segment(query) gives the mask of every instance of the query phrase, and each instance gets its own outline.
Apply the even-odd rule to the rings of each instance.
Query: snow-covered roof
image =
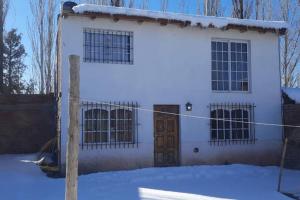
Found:
[[[300,103],[300,88],[282,88],[283,92],[287,95],[288,95],[289,98],[295,101],[295,103]]]
[[[129,17],[138,19],[142,19],[141,18],[150,20],[150,19],[159,21],[162,20],[166,21],[170,23],[175,22],[180,22],[194,26],[200,26],[204,28],[209,27],[219,28],[222,29],[237,27],[242,28],[247,28],[247,30],[258,30],[271,31],[275,32],[278,31],[281,35],[285,32],[288,27],[287,23],[282,21],[268,21],[248,19],[241,19],[225,17],[206,16],[185,14],[179,13],[163,12],[146,10],[129,8],[120,7],[106,6],[91,4],[80,4],[73,7],[74,13],[81,14],[93,13],[94,14],[104,14],[112,16],[125,17]]]

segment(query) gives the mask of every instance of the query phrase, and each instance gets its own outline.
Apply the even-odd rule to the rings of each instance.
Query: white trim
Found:
[[[131,108],[125,109],[125,106],[120,106],[116,105],[118,106],[109,106],[109,108],[105,107],[105,108],[98,107],[94,107],[88,108],[84,107],[82,112],[83,116],[81,116],[83,120],[83,124],[81,124],[81,130],[79,130],[83,133],[83,137],[81,143],[84,144],[94,144],[105,145],[110,144],[115,145],[115,143],[118,144],[131,144],[135,142],[135,137],[134,139],[135,134],[135,130],[134,125],[135,125],[134,121],[135,119],[134,108]],[[103,121],[107,121],[107,126],[108,126],[106,131],[107,133],[107,142],[86,142],[85,139],[85,134],[87,133],[91,133],[100,132],[100,138],[103,131],[102,130],[98,131],[97,130],[87,131],[85,129],[86,121],[92,121],[95,120],[100,121],[100,123]],[[125,112],[124,113],[124,118],[119,120],[128,121],[131,125],[131,132],[129,132],[131,135],[131,141],[117,141],[119,140],[117,132],[118,132],[118,113],[121,108],[125,111],[132,111],[131,112],[131,120],[125,119]],[[92,117],[91,119],[85,119],[85,112],[91,110],[96,110],[96,109],[100,110],[100,114],[102,114],[102,110],[104,110],[108,112],[108,118],[106,119],[102,119],[102,115],[100,115],[100,119],[96,118],[92,118],[95,117],[93,115],[94,113],[92,111]],[[116,141],[112,141],[111,117],[111,112],[115,110],[116,112],[116,119],[114,119],[115,123],[116,129],[112,132],[116,134]],[[122,127],[125,128],[125,122]],[[125,129],[120,130],[125,132]],[[129,124],[128,125],[130,128]]]
[[[243,94],[251,93],[252,78],[251,73],[251,47],[250,49],[251,44],[250,40],[235,39],[215,38],[211,38],[210,45],[211,49],[210,50],[210,61],[211,87],[211,91],[214,93],[245,93]],[[227,90],[214,90],[212,87],[213,80],[212,77],[212,70],[213,72],[212,65],[212,42],[221,42],[228,43],[228,79],[229,89]],[[236,43],[247,44],[247,68],[248,86],[247,91],[239,90],[232,90],[231,65],[231,43]],[[216,70],[213,70],[218,72],[217,68]],[[217,64],[217,59],[216,62]]]
[[[248,128],[244,128],[244,123],[242,123],[244,119],[244,114],[242,111],[242,117],[240,118],[234,118],[233,120],[232,111],[236,110],[247,111],[248,122],[250,122],[253,117],[251,108],[243,107],[244,106],[238,107],[233,106],[235,105],[228,107],[222,107],[220,104],[220,107],[213,107],[210,111],[210,117],[212,117],[211,114],[212,111],[215,111],[216,113],[215,119],[216,127],[215,129],[210,126],[210,133],[212,133],[212,129],[216,131],[216,139],[212,139],[212,134],[210,134],[210,140],[213,141],[226,141],[231,140],[229,141],[238,140],[243,140],[245,141],[253,139],[252,136],[252,124],[247,123],[245,124],[248,124]],[[242,130],[242,138],[240,139],[237,138],[233,139],[233,135],[232,120],[235,121],[241,121],[241,122],[242,124],[242,128],[235,128],[235,130]],[[221,119],[226,119],[225,116],[225,110],[229,112],[229,119],[226,120],[231,120],[227,123],[229,123],[229,129],[225,129],[225,123],[228,121],[223,121],[223,128],[219,129],[218,124],[218,119],[223,120]],[[224,139],[219,139],[218,129],[223,131],[224,135]],[[219,118],[217,112],[218,110],[222,110],[222,112],[223,118]],[[248,130],[248,138],[246,138],[245,139],[244,130]],[[229,130],[229,139],[226,139],[226,130]],[[236,122],[234,123],[238,123],[240,122]],[[213,120],[212,118],[211,121]]]

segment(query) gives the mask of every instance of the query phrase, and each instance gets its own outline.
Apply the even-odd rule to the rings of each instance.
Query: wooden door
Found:
[[[168,166],[174,166],[179,164],[179,116],[174,114],[179,114],[179,105],[154,105],[154,120],[154,158],[154,162],[155,166],[161,167]],[[167,114],[171,112],[172,114]]]

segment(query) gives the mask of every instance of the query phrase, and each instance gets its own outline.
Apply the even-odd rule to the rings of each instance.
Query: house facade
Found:
[[[282,142],[282,128],[275,126],[269,126],[252,123],[256,122],[282,124],[279,48],[279,38],[286,28],[283,22],[267,22],[224,18],[192,16],[89,5],[74,6],[72,11],[63,10],[59,18],[59,73],[61,97],[61,131],[60,138],[61,166],[65,165],[65,159],[68,129],[69,73],[68,55],[75,54],[80,56],[80,123],[81,127],[80,138],[79,167],[81,172],[129,169],[145,167],[209,164],[244,163],[267,165],[277,163],[280,157]]]

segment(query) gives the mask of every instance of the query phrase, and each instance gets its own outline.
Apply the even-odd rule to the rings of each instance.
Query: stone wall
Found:
[[[56,105],[54,95],[0,95],[0,154],[8,154],[31,153],[38,152],[44,144],[52,138],[56,136]]]

